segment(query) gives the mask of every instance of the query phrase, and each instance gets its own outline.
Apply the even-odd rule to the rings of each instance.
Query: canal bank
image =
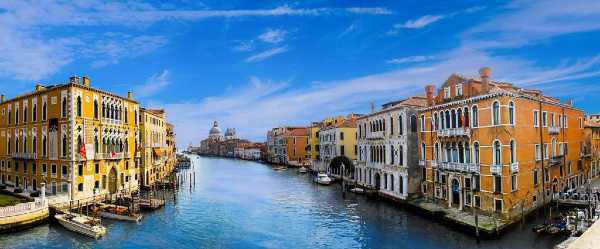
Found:
[[[196,178],[192,188],[182,187],[172,196],[167,196],[167,202],[164,208],[145,214],[143,221],[137,224],[103,220],[108,232],[106,236],[97,241],[71,233],[54,224],[47,224],[13,234],[0,235],[0,248],[116,248],[163,248],[399,248],[422,249],[455,248],[484,248],[488,249],[519,248],[546,249],[559,243],[560,239],[547,236],[537,236],[531,232],[531,226],[540,221],[535,219],[525,223],[523,228],[510,229],[499,239],[481,241],[479,245],[474,237],[453,230],[444,225],[406,210],[393,203],[379,201],[349,193],[343,199],[338,185],[322,186],[314,184],[308,174],[300,174],[294,169],[274,171],[269,166],[248,161],[198,157],[193,156],[193,169],[182,170],[180,176],[195,172]],[[185,177],[183,186],[188,186],[190,177]]]

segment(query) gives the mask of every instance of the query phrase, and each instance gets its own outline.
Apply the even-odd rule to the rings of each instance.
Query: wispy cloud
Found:
[[[267,31],[263,33],[258,36],[258,39],[264,42],[276,44],[284,41],[286,36],[288,32],[284,30],[280,29],[268,29]]]
[[[273,48],[259,53],[251,56],[245,59],[245,62],[250,63],[255,62],[259,62],[276,55],[287,52],[288,51],[288,47],[287,46],[283,46],[281,47]]]
[[[387,63],[394,64],[399,64],[412,63],[428,61],[432,60],[436,57],[432,56],[425,56],[420,55],[416,56],[413,56],[398,58],[393,59],[386,61]]]
[[[389,15],[394,13],[390,10],[386,8],[378,7],[370,7],[372,8],[364,7],[353,7],[347,9],[349,12],[361,14],[383,15]]]
[[[140,98],[144,98],[149,97],[154,95],[166,87],[171,84],[170,73],[168,70],[164,70],[160,73],[154,74],[149,78],[142,84],[136,87],[135,92]]]
[[[394,28],[400,28],[417,29],[425,27],[444,18],[446,16],[440,15],[426,15],[414,20],[409,20],[402,24],[398,24],[394,25]]]

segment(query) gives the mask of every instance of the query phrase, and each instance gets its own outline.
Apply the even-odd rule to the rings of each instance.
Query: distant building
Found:
[[[398,199],[407,199],[410,194],[418,193],[421,182],[418,153],[417,126],[417,115],[418,109],[427,106],[427,99],[423,97],[413,97],[385,104],[382,109],[359,118],[358,123],[358,163],[355,173],[358,185],[374,188],[382,194]]]
[[[353,163],[357,158],[357,146],[356,123],[357,119],[362,115],[350,114],[345,117],[341,116],[326,119],[322,122],[323,126],[319,129],[318,134],[319,159],[313,163],[312,168],[314,171],[327,172],[335,176],[340,176],[341,169],[337,168],[331,168],[330,164],[335,157],[344,157]]]
[[[306,159],[306,146],[308,143],[308,129],[304,127],[277,127],[279,128],[274,128],[267,133],[267,154],[266,158],[269,162],[274,163],[297,165],[304,164]]]

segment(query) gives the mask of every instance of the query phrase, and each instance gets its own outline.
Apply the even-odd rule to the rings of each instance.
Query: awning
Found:
[[[162,157],[164,153],[163,149],[161,148],[153,148],[154,154],[158,157]]]

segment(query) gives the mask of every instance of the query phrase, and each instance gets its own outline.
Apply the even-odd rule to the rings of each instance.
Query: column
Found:
[[[408,175],[406,174],[401,176],[403,180],[402,179],[403,189],[402,195],[406,198],[408,194]]]
[[[452,202],[453,201],[452,198],[452,192],[451,183],[451,179],[448,175],[447,177],[447,190],[448,194],[447,192],[448,200],[448,207],[451,208]]]
[[[459,210],[461,210],[462,212],[463,206],[463,194],[462,189],[463,191],[462,186],[461,188],[459,184]]]

